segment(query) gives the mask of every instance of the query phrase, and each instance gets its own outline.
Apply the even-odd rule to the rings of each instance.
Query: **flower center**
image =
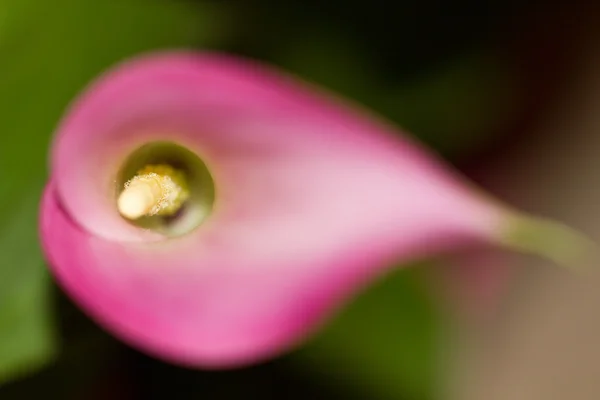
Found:
[[[131,224],[143,229],[153,230],[168,237],[174,237],[184,235],[200,226],[211,214],[215,198],[215,185],[211,174],[203,160],[194,152],[176,143],[164,141],[145,143],[129,155],[117,173],[114,190],[115,200],[115,211]]]
[[[131,220],[137,219],[143,216],[152,216],[156,215],[171,216],[178,212],[189,197],[189,189],[183,173],[166,164],[148,165],[142,169],[131,179],[124,184],[124,188],[118,199],[118,209],[122,216]]]

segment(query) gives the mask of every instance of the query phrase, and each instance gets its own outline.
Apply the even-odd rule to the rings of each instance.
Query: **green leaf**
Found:
[[[310,366],[309,370],[316,372],[334,385],[350,387],[374,400],[406,398],[423,399],[431,398],[436,376],[437,335],[439,330],[439,317],[428,296],[419,271],[403,269],[394,273],[368,289],[351,303],[310,342],[295,354],[298,363]]]
[[[55,343],[51,317],[51,305],[48,299],[50,288],[46,271],[42,268],[43,264],[40,250],[37,244],[37,233],[36,226],[39,191],[35,188],[24,196],[21,203],[13,207],[12,213],[6,216],[0,234],[0,382],[17,375],[25,373],[34,366],[44,362],[54,354]]]
[[[304,32],[276,54],[274,61],[308,80],[321,84],[378,112],[446,156],[458,157],[486,146],[498,135],[502,134],[518,116],[522,99],[519,89],[520,77],[513,60],[495,55],[487,49],[477,49],[467,54],[455,55],[417,75],[405,76],[399,74],[393,79],[385,76],[380,68],[359,45],[331,29],[319,29],[312,27],[311,32]]]
[[[410,132],[414,132],[424,142],[445,154],[457,157],[489,144],[492,139],[505,132],[517,118],[522,107],[523,97],[519,87],[520,79],[514,60],[503,58],[485,49],[451,59],[407,84],[384,93],[381,105],[381,111],[399,123]]]
[[[157,49],[217,43],[226,31],[219,16],[219,8],[211,4],[155,0],[82,1],[76,0],[35,1],[31,0],[0,0],[0,77],[0,201],[0,332],[0,383],[47,362],[55,352],[56,344],[53,319],[51,314],[50,281],[39,246],[37,232],[38,203],[46,174],[47,154],[52,133],[69,102],[94,77],[112,65],[138,53]]]

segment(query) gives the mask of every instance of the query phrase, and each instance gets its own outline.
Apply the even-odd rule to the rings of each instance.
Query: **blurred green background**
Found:
[[[123,399],[201,398],[216,399],[397,399],[424,400],[434,398],[439,369],[436,362],[445,317],[421,272],[438,266],[401,270],[360,295],[320,333],[297,351],[265,364],[240,370],[215,372],[185,370],[156,361],[117,342],[78,311],[52,283],[39,250],[36,223],[38,202],[47,174],[47,152],[53,130],[70,100],[95,76],[118,61],[147,50],[181,47],[227,51],[272,63],[361,103],[406,129],[467,173],[515,142],[560,86],[560,78],[568,68],[569,38],[575,29],[556,17],[564,12],[560,7],[535,7],[523,2],[466,0],[442,1],[402,0],[398,1],[248,0],[242,2],[155,0],[0,0],[0,398]]]

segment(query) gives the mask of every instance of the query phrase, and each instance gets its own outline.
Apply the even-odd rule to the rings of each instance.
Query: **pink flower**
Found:
[[[142,57],[116,68],[90,87],[73,105],[59,128],[51,151],[51,176],[41,207],[41,237],[52,271],[68,293],[95,319],[121,339],[157,357],[183,364],[208,367],[227,367],[258,361],[288,349],[310,333],[350,296],[397,263],[480,242],[505,243],[515,215],[471,188],[431,154],[382,121],[317,90],[256,63],[216,54],[167,53]]]

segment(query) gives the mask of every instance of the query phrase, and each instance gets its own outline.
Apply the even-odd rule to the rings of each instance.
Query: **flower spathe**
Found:
[[[479,241],[498,241],[506,224],[506,210],[478,195],[433,156],[392,127],[357,109],[279,72],[253,62],[219,54],[170,52],[144,56],[120,65],[96,81],[74,102],[58,129],[51,153],[51,176],[41,206],[41,237],[52,271],[68,293],[97,321],[127,342],[151,354],[173,362],[206,367],[227,367],[258,361],[284,351],[310,333],[347,298],[396,263]],[[116,205],[118,173],[136,149],[153,142],[171,142],[197,155],[205,164],[214,182],[214,205],[195,226],[176,236],[134,225],[120,214]]]

